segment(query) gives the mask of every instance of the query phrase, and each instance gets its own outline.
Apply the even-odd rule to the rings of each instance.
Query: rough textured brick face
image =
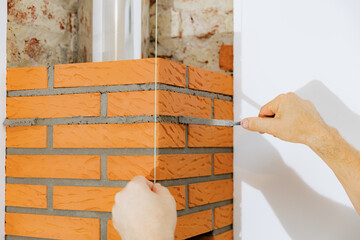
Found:
[[[233,223],[233,205],[231,204],[229,205],[228,205],[217,208],[214,209],[214,228],[217,229],[230,225]]]
[[[219,174],[223,174],[232,173],[233,171],[233,154],[231,153],[223,153],[221,154],[214,154],[214,164],[213,162],[214,169],[214,173],[215,175]]]
[[[219,93],[229,95],[233,95],[233,80],[231,76],[226,75],[215,72],[213,72],[198,68],[194,67],[189,67],[189,88],[206,91]]]
[[[175,85],[181,87],[185,87],[186,83],[186,70],[185,65],[175,62],[164,59],[157,58],[158,62],[157,61],[158,67],[158,77],[157,82],[162,83],[166,83],[171,85]]]
[[[107,240],[121,240],[121,238],[119,234],[114,227],[113,224],[112,220],[108,220],[107,223]]]
[[[174,198],[176,202],[176,208],[177,210],[181,210],[186,208],[186,199],[185,201],[186,195],[185,190],[185,186],[174,186],[172,187],[168,187],[169,192],[171,193]]]
[[[6,184],[5,189],[5,200],[6,206],[26,207],[35,208],[47,208],[47,186],[39,185],[12,184]]]
[[[135,123],[133,124],[100,124],[78,125],[60,125],[54,126],[54,148],[150,148],[154,147],[154,123]],[[158,127],[157,128],[157,146],[160,147],[170,148],[175,147],[184,147],[185,143],[185,127],[181,125],[162,123],[157,123]]]
[[[220,47],[219,58],[219,68],[225,71],[233,71],[233,60],[234,56],[233,55],[233,45],[223,45]]]
[[[16,90],[39,89],[46,89],[48,86],[47,70],[46,67],[30,67],[28,68],[11,68],[7,69],[7,82],[6,86],[8,91],[12,90]]]
[[[218,99],[214,99],[214,118],[217,119],[229,120],[233,120],[233,102],[229,101],[222,100]]]
[[[216,126],[194,125],[188,125],[188,146],[191,147],[233,147],[233,128],[231,127]]]
[[[100,237],[100,223],[99,219],[84,218],[43,215],[16,213],[6,213],[6,217],[5,230],[8,235],[32,237],[38,238],[59,239],[93,240],[98,240]]]
[[[111,212],[112,207],[114,203],[116,193],[120,191],[122,188],[102,187],[83,187],[77,186],[73,187],[69,186],[54,186],[53,191],[53,205],[54,209],[78,210],[91,211],[102,211]]]
[[[6,147],[11,148],[46,148],[47,146],[47,127],[45,126],[19,126],[17,127],[7,127],[6,130]]]
[[[60,118],[65,117],[88,116],[100,116],[100,103],[101,93],[90,93],[88,94],[76,94],[66,95],[44,96],[18,97],[7,97],[7,119],[30,118]]]
[[[233,195],[233,182],[231,178],[226,180],[221,180],[209,182],[199,183],[189,185],[189,207],[192,207],[206,204],[211,203],[232,199]]]
[[[186,94],[172,92],[159,90],[157,93],[157,115],[180,116],[184,116],[200,118],[211,118],[211,101],[209,98],[194,96]],[[134,92],[128,92],[108,93],[108,116],[127,116],[150,115],[154,115],[155,103],[155,91],[138,91]]]
[[[29,178],[58,178],[81,179],[100,179],[100,156],[84,155],[7,155],[6,160],[6,176],[10,177]]]
[[[91,63],[68,64],[55,66],[54,87],[75,87],[96,86],[113,85],[136,84],[150,83],[155,82],[155,59],[142,59],[140,60],[131,60],[111,62]],[[185,66],[181,64],[162,59],[158,59],[158,65],[157,74],[159,75],[156,82],[185,87]]]
[[[178,220],[175,239],[185,239],[203,234],[213,240],[230,239],[232,195],[232,128],[227,126],[228,121],[233,119],[232,99],[233,85],[231,76],[192,67],[162,59],[157,59],[157,69],[155,69],[155,59],[144,59],[112,62],[69,64],[50,67],[48,77],[46,67],[8,70],[7,117],[5,123],[7,127],[6,186],[6,235],[20,238],[86,240],[96,239],[121,240],[111,221],[111,212],[116,193],[122,190],[133,177],[143,174],[149,181],[154,181],[154,166],[156,171],[156,181],[166,186],[176,201]],[[154,164],[154,142],[158,148]],[[155,102],[155,73],[158,81]],[[158,115],[155,126],[154,115]]]
[[[183,178],[203,176],[211,175],[211,154],[195,154],[193,155],[158,155],[156,165],[157,167],[156,172],[158,180],[163,180]],[[146,176],[149,180],[153,180],[154,166],[154,157],[151,155],[134,156],[124,155],[122,156],[108,156],[107,161],[107,166],[108,178],[111,180],[129,180],[138,175]]]
[[[178,218],[175,234],[175,239],[184,239],[199,235],[203,233],[205,233],[211,231],[212,227],[212,216],[211,210],[207,210],[207,211],[200,212],[184,216]]]

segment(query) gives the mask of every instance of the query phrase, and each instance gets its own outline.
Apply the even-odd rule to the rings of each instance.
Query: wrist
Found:
[[[326,123],[322,122],[312,131],[311,136],[311,137],[307,139],[306,145],[316,152],[334,142],[334,137],[337,130],[329,126]]]

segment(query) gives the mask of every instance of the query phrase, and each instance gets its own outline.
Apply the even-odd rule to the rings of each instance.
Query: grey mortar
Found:
[[[54,239],[40,238],[27,237],[19,236],[14,236],[6,235],[5,238],[5,240],[52,240]]]
[[[63,88],[45,89],[27,90],[23,90],[7,91],[7,97],[33,96],[56,95],[72,94],[81,93],[94,93],[98,92],[102,93],[117,92],[147,91],[155,90],[155,83],[147,83],[145,84],[116,85],[106,86],[100,86],[78,87]],[[205,97],[226,100],[231,102],[233,98],[232,96],[215,93],[197,90],[180,87],[165,84],[161,83],[157,83],[157,90],[163,90],[173,92]]]
[[[47,149],[53,149],[53,126],[47,126]]]
[[[57,125],[90,124],[120,124],[143,123],[150,123],[155,121],[154,115],[142,115],[140,116],[131,116],[109,117],[102,116],[98,117],[82,117],[60,118],[42,118],[20,119],[7,119],[2,123],[8,127],[22,126],[43,125]],[[179,116],[170,116],[156,115],[156,122],[161,123],[189,124],[199,125],[220,126],[233,127],[234,122],[229,120],[209,119],[198,118]]]
[[[231,225],[233,224],[229,225],[219,229],[214,229],[212,232],[213,236],[216,236],[225,232],[229,231],[233,229],[233,225]]]
[[[103,240],[107,240],[107,222],[108,218],[102,218],[104,217],[100,218],[100,236],[101,234],[100,239]]]
[[[7,148],[7,155],[99,155],[103,154],[112,155],[154,155],[154,148],[73,148],[58,148],[51,149],[41,148]],[[214,148],[208,147],[210,148],[157,148],[159,155],[165,155],[188,154],[203,154],[226,153],[233,153],[233,147],[221,148]]]
[[[48,84],[48,88],[49,90],[53,90],[54,88],[54,67],[52,66],[48,66],[47,69]]]
[[[208,210],[219,207],[225,206],[233,203],[233,200],[231,199],[229,200],[227,200],[214,203],[211,203],[199,206],[193,207],[187,209],[179,210],[178,212],[178,216],[182,216],[187,215],[194,213]]]
[[[107,180],[103,179],[99,180],[93,179],[72,179],[38,178],[26,178],[6,177],[6,184],[22,184],[41,185],[64,186],[79,186],[102,187],[123,187],[127,184],[128,180]],[[215,181],[220,180],[232,179],[233,175],[231,174],[224,174],[222,175],[210,176],[200,177],[196,177],[179,179],[167,180],[159,180],[158,182],[167,187],[172,186],[176,186],[207,182]]]
[[[102,93],[101,96],[100,113],[101,111],[100,115],[103,117],[107,117],[107,113],[108,101],[108,97],[107,93]]]
[[[101,157],[101,179],[106,180],[108,180],[107,175],[107,156],[106,154],[102,154]]]

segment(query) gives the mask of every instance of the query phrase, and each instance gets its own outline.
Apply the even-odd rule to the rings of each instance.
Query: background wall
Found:
[[[6,109],[6,37],[7,7],[7,0],[0,0],[0,61],[0,109]],[[0,131],[0,166],[2,166],[0,169],[0,192],[3,193],[5,192],[5,167],[4,169],[5,163],[5,127],[1,124]],[[5,198],[4,194],[0,194],[0,222],[4,223],[5,207]],[[4,231],[4,224],[1,224],[0,225],[0,238],[3,239],[5,234]],[[6,112],[1,110],[0,115],[0,121],[3,122],[6,116]]]
[[[258,115],[259,107],[283,92],[294,91],[304,98],[312,100],[328,124],[338,128],[343,136],[360,150],[360,97],[359,93],[360,85],[360,2],[356,0],[310,0],[298,1],[276,0],[272,1],[262,0],[242,0],[242,18],[239,3],[235,4],[235,66],[235,118]],[[235,132],[235,154],[234,158],[235,190],[235,240],[241,237],[246,240],[259,239],[360,239],[360,218],[356,213],[342,187],[330,169],[306,146],[284,142],[267,135],[251,133],[236,127]]]
[[[78,18],[77,14],[78,4],[79,0],[68,0],[64,1],[60,0],[53,1],[45,0],[32,0],[28,1],[16,0],[8,0],[8,26],[7,59],[8,67],[23,67],[32,66],[51,65],[59,63],[76,62],[78,49],[77,41],[78,33]]]
[[[205,1],[201,0],[158,0],[158,56],[189,65],[203,68],[209,70],[232,74],[232,72],[226,72],[221,70],[219,66],[219,53],[221,45],[232,45],[233,41],[233,0],[209,0]],[[154,56],[155,30],[155,1],[152,0],[150,10],[150,40],[149,57]]]

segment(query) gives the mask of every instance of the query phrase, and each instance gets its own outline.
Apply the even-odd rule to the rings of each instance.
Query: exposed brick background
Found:
[[[219,66],[221,70],[228,71],[233,71],[233,45],[221,45],[219,53]]]
[[[44,68],[8,69],[7,127],[6,190],[6,235],[11,236],[53,239],[101,239],[120,240],[119,235],[112,226],[111,213],[115,195],[136,175],[142,175],[150,180],[154,180],[154,142],[155,72],[158,76],[156,139],[157,151],[156,166],[157,180],[169,189],[176,201],[178,213],[178,222],[176,230],[176,239],[185,239],[202,235],[197,239],[232,239],[232,223],[233,173],[232,156],[233,132],[228,121],[233,119],[232,106],[232,77],[225,75],[160,59],[156,72],[154,59],[100,63],[70,64]]]

